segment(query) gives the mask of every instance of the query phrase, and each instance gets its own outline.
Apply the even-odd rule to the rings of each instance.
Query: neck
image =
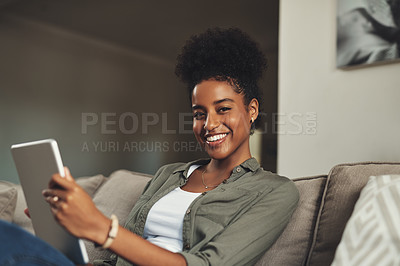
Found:
[[[210,172],[219,171],[230,172],[234,169],[233,168],[239,165],[245,161],[251,158],[251,155],[249,147],[244,151],[242,152],[237,151],[234,155],[233,155],[227,158],[221,159],[214,159],[213,157],[207,167],[207,171]]]

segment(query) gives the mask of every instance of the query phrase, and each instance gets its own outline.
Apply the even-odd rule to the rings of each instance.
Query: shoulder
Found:
[[[177,163],[173,163],[164,165],[160,167],[154,175],[150,182],[152,183],[157,182],[162,182],[167,179],[173,174],[176,172],[179,172],[180,170],[185,168],[186,164],[187,163],[183,163],[179,162]]]
[[[173,164],[168,164],[161,167],[160,167],[145,187],[143,191],[143,194],[151,194],[158,190],[161,186],[167,182],[167,180],[173,182],[178,182],[180,177],[178,176],[172,177],[174,176],[173,174],[179,170],[184,168],[186,164],[184,163],[171,163]]]
[[[166,173],[172,173],[181,169],[183,169],[184,170],[187,163],[179,162],[175,163],[173,163],[164,165],[159,168],[155,175],[155,177],[156,177],[161,174]]]
[[[249,173],[243,181],[247,183],[247,182],[265,186],[275,189],[276,188],[286,184],[292,184],[294,187],[294,182],[290,179],[272,172],[264,170],[261,166],[258,169],[254,171]]]
[[[247,176],[246,180],[242,180],[254,189],[262,193],[271,194],[276,194],[289,200],[298,201],[299,197],[299,193],[297,188],[293,181],[288,178],[265,170],[261,168],[259,168],[251,174],[251,175]]]

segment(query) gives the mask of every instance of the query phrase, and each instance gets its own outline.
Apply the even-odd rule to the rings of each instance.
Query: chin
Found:
[[[207,148],[206,151],[210,158],[218,160],[221,160],[227,158],[229,155],[230,154],[226,151],[220,151],[217,149],[215,149]],[[225,149],[223,148],[218,148],[221,149]],[[226,150],[228,149],[226,148],[225,148]]]

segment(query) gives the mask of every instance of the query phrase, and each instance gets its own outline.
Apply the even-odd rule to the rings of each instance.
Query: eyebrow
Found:
[[[214,101],[213,105],[214,104],[215,105],[226,101],[233,102],[235,101],[229,98],[225,98],[220,100]]]
[[[215,105],[219,104],[223,102],[233,102],[235,101],[229,98],[225,98],[223,99],[217,100],[213,102],[213,105]],[[200,109],[203,107],[200,105],[194,105],[193,107],[192,105],[192,110],[195,110]]]

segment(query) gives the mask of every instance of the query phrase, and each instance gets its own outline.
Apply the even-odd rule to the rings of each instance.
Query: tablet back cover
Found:
[[[20,182],[23,189],[32,221],[33,227],[36,235],[63,253],[74,262],[80,264],[84,264],[88,263],[88,258],[83,241],[73,236],[57,223],[54,218],[49,205],[45,200],[41,192],[47,188],[52,175],[59,172],[63,177],[64,173],[63,166],[57,144],[55,140],[49,139],[45,140],[32,142],[13,145],[11,149],[13,158],[18,172]]]

